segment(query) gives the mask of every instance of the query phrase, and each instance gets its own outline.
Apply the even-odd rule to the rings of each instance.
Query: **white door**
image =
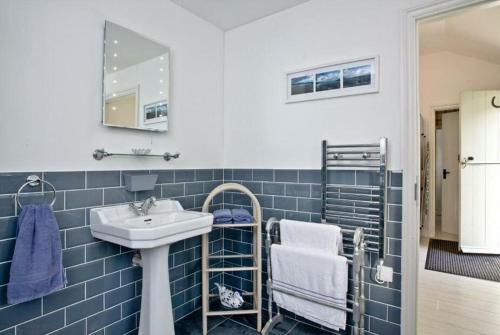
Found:
[[[441,193],[442,198],[441,203],[442,208],[441,213],[441,232],[458,235],[458,221],[459,185],[458,187],[459,179],[459,112],[442,113],[442,164],[442,171],[438,171],[440,174],[442,190]]]
[[[477,253],[500,253],[500,109],[493,106],[492,99],[496,96],[496,104],[500,104],[500,91],[478,91],[474,92],[464,92],[461,97],[460,116],[460,138],[461,160],[467,160],[467,165],[460,167],[460,247],[464,252]]]

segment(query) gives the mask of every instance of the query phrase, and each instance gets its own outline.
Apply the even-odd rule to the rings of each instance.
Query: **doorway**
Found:
[[[500,61],[500,54],[487,56],[490,44],[486,45],[483,38],[488,35],[485,31],[500,31],[500,2],[491,2],[486,5],[478,5],[444,13],[441,8],[435,11],[440,15],[426,17],[417,24],[419,94],[416,98],[422,120],[420,148],[429,148],[429,164],[420,164],[429,170],[420,175],[429,175],[428,182],[421,185],[420,205],[423,213],[421,227],[417,234],[420,244],[418,258],[417,297],[418,301],[417,328],[419,335],[497,334],[500,326],[500,275],[496,272],[500,265],[500,256],[496,255],[494,247],[500,232],[500,212],[496,215],[500,197],[499,185],[500,176],[500,110],[494,110],[491,102],[496,97],[500,100]],[[425,161],[425,156],[421,154],[420,161]],[[489,277],[491,271],[496,274]]]
[[[459,108],[453,108],[453,109],[437,110],[435,117],[435,178],[435,236],[440,239],[458,241],[459,223],[459,162]]]

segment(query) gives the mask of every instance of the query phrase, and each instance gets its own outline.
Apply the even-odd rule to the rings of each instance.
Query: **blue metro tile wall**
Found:
[[[315,222],[320,220],[321,199],[320,170],[226,169],[206,169],[200,170],[106,171],[0,173],[0,334],[111,334],[136,334],[138,325],[142,274],[140,268],[131,266],[132,250],[94,239],[89,232],[89,208],[144,199],[151,195],[179,200],[185,208],[199,210],[210,191],[223,182],[240,182],[256,194],[263,208],[263,220],[273,216]],[[57,188],[57,201],[54,207],[61,233],[64,265],[69,282],[67,287],[46,297],[18,305],[6,305],[6,287],[15,240],[17,207],[13,196],[28,175],[35,173],[42,176]],[[388,196],[389,208],[389,221],[387,225],[389,240],[389,253],[385,262],[395,269],[395,278],[393,284],[379,285],[370,279],[370,269],[366,267],[366,333],[390,335],[400,333],[401,267],[401,207],[402,180],[400,172],[391,172]],[[201,241],[199,237],[172,244],[169,257],[172,300],[176,321],[201,308]],[[252,248],[249,231],[242,229],[216,229],[210,235],[210,252],[249,252]],[[123,172],[132,173],[155,173],[160,176],[154,191],[130,193],[124,190]],[[369,172],[337,171],[329,176],[331,182],[349,185],[369,185],[377,181]],[[243,290],[251,290],[251,273],[237,274],[212,274],[210,287],[216,281]],[[211,209],[250,206],[249,199],[238,193],[226,192],[213,200]],[[41,202],[52,198],[49,191],[41,187],[27,189],[22,195],[22,202]],[[309,321],[290,315],[300,321],[311,324]],[[267,303],[264,289],[264,308]],[[377,261],[374,257],[368,261]]]
[[[223,171],[219,169],[177,170],[143,171],[159,174],[158,184],[153,192],[127,192],[123,186],[123,171],[89,171],[5,173],[0,173],[0,334],[58,334],[135,334],[137,329],[139,317],[142,272],[140,267],[133,267],[130,261],[135,251],[120,246],[94,239],[89,229],[89,211],[92,207],[138,201],[154,195],[158,198],[170,198],[179,200],[186,209],[200,210],[207,195],[213,188],[222,183]],[[57,190],[57,199],[54,208],[60,231],[63,249],[63,263],[68,281],[67,287],[43,298],[15,305],[6,305],[6,288],[15,241],[18,209],[13,196],[29,175],[34,173],[52,183]],[[170,277],[173,307],[176,321],[201,307],[201,239],[197,237],[173,244],[170,250]],[[22,203],[42,202],[51,199],[51,193],[42,187],[27,188],[20,198]],[[213,233],[211,249],[222,248],[222,237]],[[213,208],[222,207],[222,196],[213,201]]]

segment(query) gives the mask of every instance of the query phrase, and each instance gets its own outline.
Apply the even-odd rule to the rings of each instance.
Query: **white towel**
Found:
[[[320,252],[316,250],[291,247],[277,244],[273,244],[271,248],[272,278],[274,288],[283,288],[332,302],[341,306],[346,306],[346,296],[348,288],[348,266],[346,257]],[[278,306],[326,327],[337,330],[346,328],[346,312],[335,308],[326,306],[274,290],[273,297]]]
[[[280,222],[280,228],[281,244],[285,246],[292,246],[302,248],[311,248],[326,252],[333,252],[335,255],[343,253],[342,233],[340,227],[329,224],[322,224],[282,219]]]

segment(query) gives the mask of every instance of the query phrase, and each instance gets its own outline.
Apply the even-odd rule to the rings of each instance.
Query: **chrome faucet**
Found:
[[[154,196],[152,196],[144,200],[140,206],[138,206],[134,203],[129,204],[129,208],[134,211],[134,213],[138,215],[139,216],[147,216],[151,207],[156,206],[157,200]]]

